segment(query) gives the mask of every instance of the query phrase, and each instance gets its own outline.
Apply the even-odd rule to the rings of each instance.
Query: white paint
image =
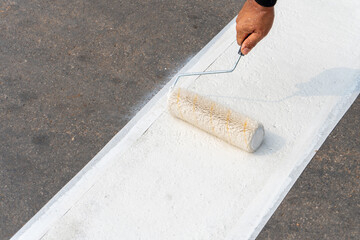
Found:
[[[360,53],[359,42],[360,30],[356,25],[360,20],[360,4],[357,0],[341,1],[301,1],[289,0],[279,2],[276,9],[277,18],[271,34],[248,56],[242,58],[237,70],[229,75],[205,76],[183,80],[179,84],[244,113],[263,123],[267,134],[264,143],[255,154],[246,153],[226,143],[171,116],[166,110],[166,94],[169,84],[113,139],[97,157],[23,228],[15,235],[14,239],[73,239],[254,239],[309,161],[359,93]],[[234,22],[227,28],[188,65],[188,71],[202,71],[206,69],[222,69],[232,64],[237,53],[237,45],[233,43],[235,35]]]

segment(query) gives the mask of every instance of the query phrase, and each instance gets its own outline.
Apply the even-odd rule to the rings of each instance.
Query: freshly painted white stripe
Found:
[[[356,24],[360,21],[360,3],[355,0],[350,0],[343,4],[336,0],[324,1],[301,0],[279,1],[277,8],[277,18],[271,34],[248,56],[241,60],[239,68],[232,74],[183,79],[179,84],[209,97],[261,121],[264,125],[267,133],[264,145],[254,154],[245,153],[189,125],[171,117],[166,111],[166,96],[170,83],[146,105],[124,129],[120,131],[90,163],[68,184],[31,220],[12,238],[15,239],[125,239],[254,239],[328,135],[359,93],[360,53],[358,42],[360,31]],[[223,69],[231,65],[237,53],[233,21],[185,67],[186,71],[199,71],[207,69]]]

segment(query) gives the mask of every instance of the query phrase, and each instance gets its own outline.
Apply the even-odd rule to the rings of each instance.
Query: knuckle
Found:
[[[240,28],[243,29],[244,27],[244,23],[241,21],[240,21],[236,23],[236,28]]]

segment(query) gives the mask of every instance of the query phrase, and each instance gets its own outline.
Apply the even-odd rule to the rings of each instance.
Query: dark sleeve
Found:
[[[276,3],[277,0],[254,0],[260,5],[266,7],[273,7]]]

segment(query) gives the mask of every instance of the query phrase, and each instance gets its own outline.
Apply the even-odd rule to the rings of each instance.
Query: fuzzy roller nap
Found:
[[[169,111],[172,115],[185,121],[227,142],[248,152],[254,152],[261,144],[264,137],[264,129],[262,124],[257,121],[234,111],[229,108],[188,90],[178,88],[170,92],[168,102]]]

